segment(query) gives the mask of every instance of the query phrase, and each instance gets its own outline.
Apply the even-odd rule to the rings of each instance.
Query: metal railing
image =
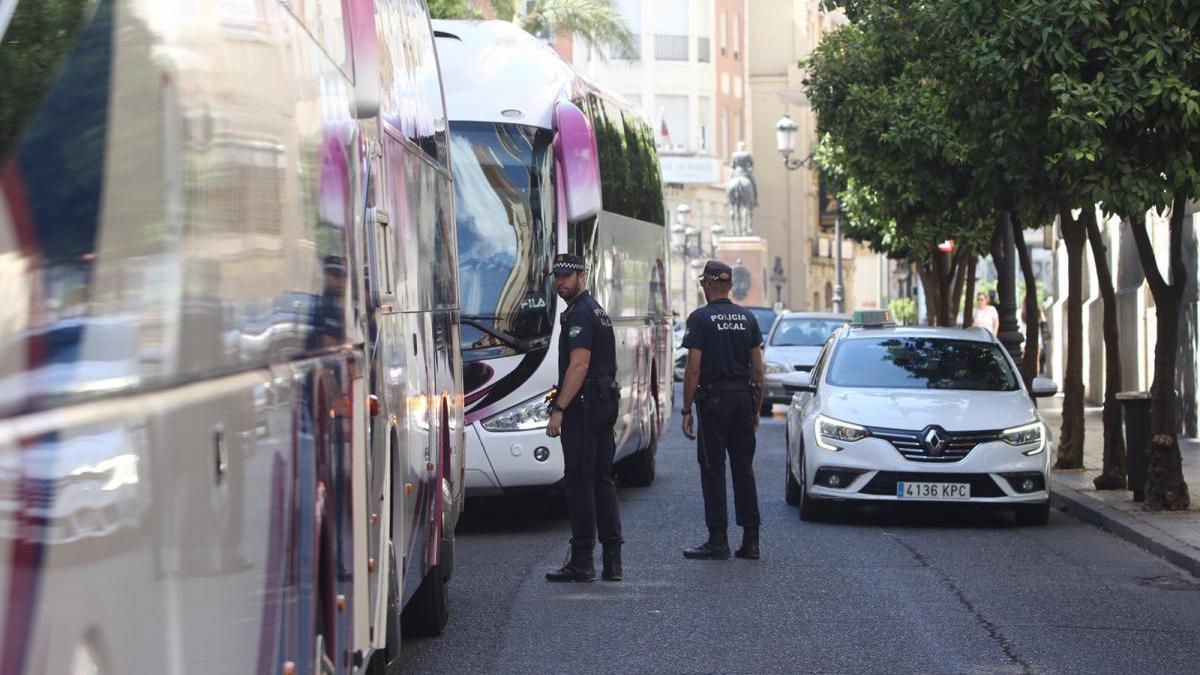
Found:
[[[688,36],[684,35],[655,35],[655,56],[656,60],[672,61],[688,61]]]
[[[635,61],[641,59],[641,34],[632,34],[632,45],[628,48],[624,48],[619,45],[610,45],[609,58],[615,60],[624,60]]]

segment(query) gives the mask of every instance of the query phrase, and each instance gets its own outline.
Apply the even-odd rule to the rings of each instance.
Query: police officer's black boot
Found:
[[[546,573],[546,580],[552,582],[592,582],[595,577],[593,545],[580,545],[572,544],[569,560],[560,568]]]
[[[743,559],[752,559],[756,560],[760,558],[760,553],[759,530],[757,527],[746,527],[743,531],[742,545],[735,553],[736,557]]]
[[[603,579],[609,581],[621,581],[623,572],[622,568],[621,551],[621,544],[606,544],[603,546],[602,557],[603,566],[602,575]]]
[[[683,550],[684,558],[693,559],[726,560],[730,558],[730,549],[725,531],[710,531],[708,541],[696,547]]]

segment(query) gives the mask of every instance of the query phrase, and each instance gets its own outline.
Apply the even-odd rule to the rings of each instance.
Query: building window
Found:
[[[659,34],[655,36],[655,59],[666,61],[688,61],[688,35],[669,35]]]
[[[636,61],[641,59],[641,34],[632,34],[632,45],[627,49],[615,44],[611,45],[609,49],[609,57],[614,60],[619,60]]]
[[[690,138],[688,96],[683,96],[658,95],[656,100],[660,108],[660,115],[668,132],[668,137],[665,143],[670,149],[683,149],[688,146]]]
[[[733,41],[734,47],[733,56],[735,60],[739,59],[742,48],[742,19],[740,11],[735,17]]]
[[[708,152],[710,150],[711,142],[710,138],[712,123],[712,101],[711,97],[700,96],[697,101],[698,108],[697,112],[697,116],[699,127],[699,150]]]
[[[707,37],[697,37],[697,60],[701,63],[711,63],[710,46],[711,39]]]
[[[719,42],[720,52],[722,56],[726,55],[728,43],[728,19],[726,10],[723,7],[720,12],[720,17],[718,25],[719,37]]]

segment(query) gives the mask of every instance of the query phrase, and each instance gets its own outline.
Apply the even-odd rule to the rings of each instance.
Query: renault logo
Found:
[[[929,427],[922,433],[922,444],[928,455],[936,457],[942,456],[948,444],[949,440],[945,431],[938,427]]]

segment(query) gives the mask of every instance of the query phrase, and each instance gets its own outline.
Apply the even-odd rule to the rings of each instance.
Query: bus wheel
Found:
[[[448,620],[448,586],[440,564],[430,568],[422,580],[416,592],[403,611],[401,619],[402,634],[406,637],[435,637],[442,633]]]
[[[645,487],[652,484],[656,475],[657,431],[654,431],[649,445],[619,462],[616,468],[618,476],[622,485],[638,487]]]

